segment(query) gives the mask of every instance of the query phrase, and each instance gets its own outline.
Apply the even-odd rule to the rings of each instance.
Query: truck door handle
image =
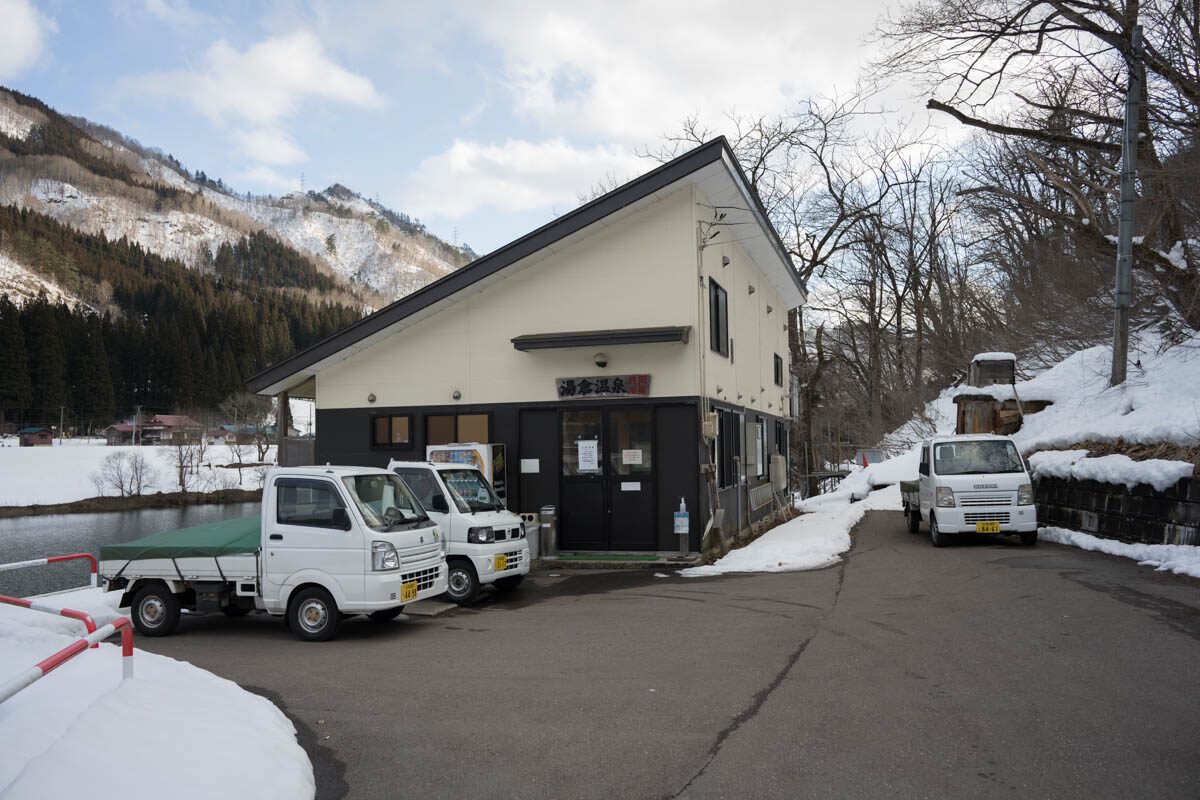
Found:
[[[282,534],[276,534],[270,534],[269,537],[270,540],[282,540],[283,538]]]

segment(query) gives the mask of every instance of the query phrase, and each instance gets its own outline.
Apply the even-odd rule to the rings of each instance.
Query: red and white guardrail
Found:
[[[83,622],[88,633],[93,633],[98,630],[92,617],[84,612],[63,608],[58,608],[36,600],[17,598],[0,595],[0,603],[26,608],[33,610],[74,619]]]
[[[120,630],[122,640],[122,680],[133,677],[133,635],[129,619],[120,616],[114,622],[103,626],[31,667],[0,686],[0,704],[74,657]]]
[[[97,587],[98,564],[96,558],[90,554],[84,553],[78,553],[69,555],[51,557],[4,564],[0,564],[0,571],[4,571],[31,566],[42,565],[72,560],[85,559],[90,562],[90,586]]]

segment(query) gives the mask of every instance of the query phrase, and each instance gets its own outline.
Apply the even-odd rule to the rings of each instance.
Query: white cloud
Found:
[[[320,40],[310,32],[302,31],[266,39],[241,52],[222,40],[208,47],[200,69],[153,73],[125,80],[126,91],[143,93],[185,103],[231,133],[244,154],[261,163],[284,164],[305,160],[305,153],[286,131],[286,121],[298,114],[305,103],[315,101],[376,109],[384,104],[370,80],[341,67],[327,56]]]
[[[301,190],[299,177],[288,177],[267,166],[258,166],[236,174],[232,176],[234,180],[254,188],[257,191],[268,191],[284,193]]]
[[[26,0],[0,0],[0,80],[7,80],[22,74],[38,60],[44,50],[46,34],[58,31],[54,20],[41,14]]]
[[[610,176],[622,182],[653,167],[622,146],[576,147],[561,139],[538,142],[510,139],[498,146],[457,140],[444,152],[420,163],[402,190],[404,207],[422,216],[437,215],[458,218],[479,207],[489,207],[510,212],[523,211],[557,205],[576,206],[580,195],[586,195],[593,186]]]

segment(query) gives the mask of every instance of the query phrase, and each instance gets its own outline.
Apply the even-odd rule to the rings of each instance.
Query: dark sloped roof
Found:
[[[606,194],[400,299],[319,342],[248,378],[245,385],[252,392],[260,392],[362,340],[377,333],[432,305],[453,295],[554,243],[571,235],[712,163],[727,157],[745,186],[751,186],[723,135],[703,144]],[[767,214],[757,197],[751,196],[755,213],[764,223],[772,248],[785,264],[791,264],[786,248],[769,222]],[[807,291],[794,270],[788,269],[802,296]]]

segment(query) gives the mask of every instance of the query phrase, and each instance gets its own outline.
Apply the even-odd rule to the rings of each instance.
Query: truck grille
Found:
[[[506,567],[504,571],[512,570],[520,566],[523,551],[521,550],[506,553]]]
[[[1009,506],[1013,504],[1013,499],[1011,495],[982,494],[967,493],[958,495],[958,501],[961,506]]]
[[[507,539],[518,539],[520,530],[518,527],[510,530],[494,529],[495,541],[503,541]]]
[[[437,566],[401,575],[402,581],[406,583],[415,580],[418,582],[418,591],[421,591],[432,588],[439,575],[441,567]]]
[[[964,515],[964,522],[968,523],[985,522],[991,522],[1008,523],[1010,519],[1010,512],[966,512]]]

